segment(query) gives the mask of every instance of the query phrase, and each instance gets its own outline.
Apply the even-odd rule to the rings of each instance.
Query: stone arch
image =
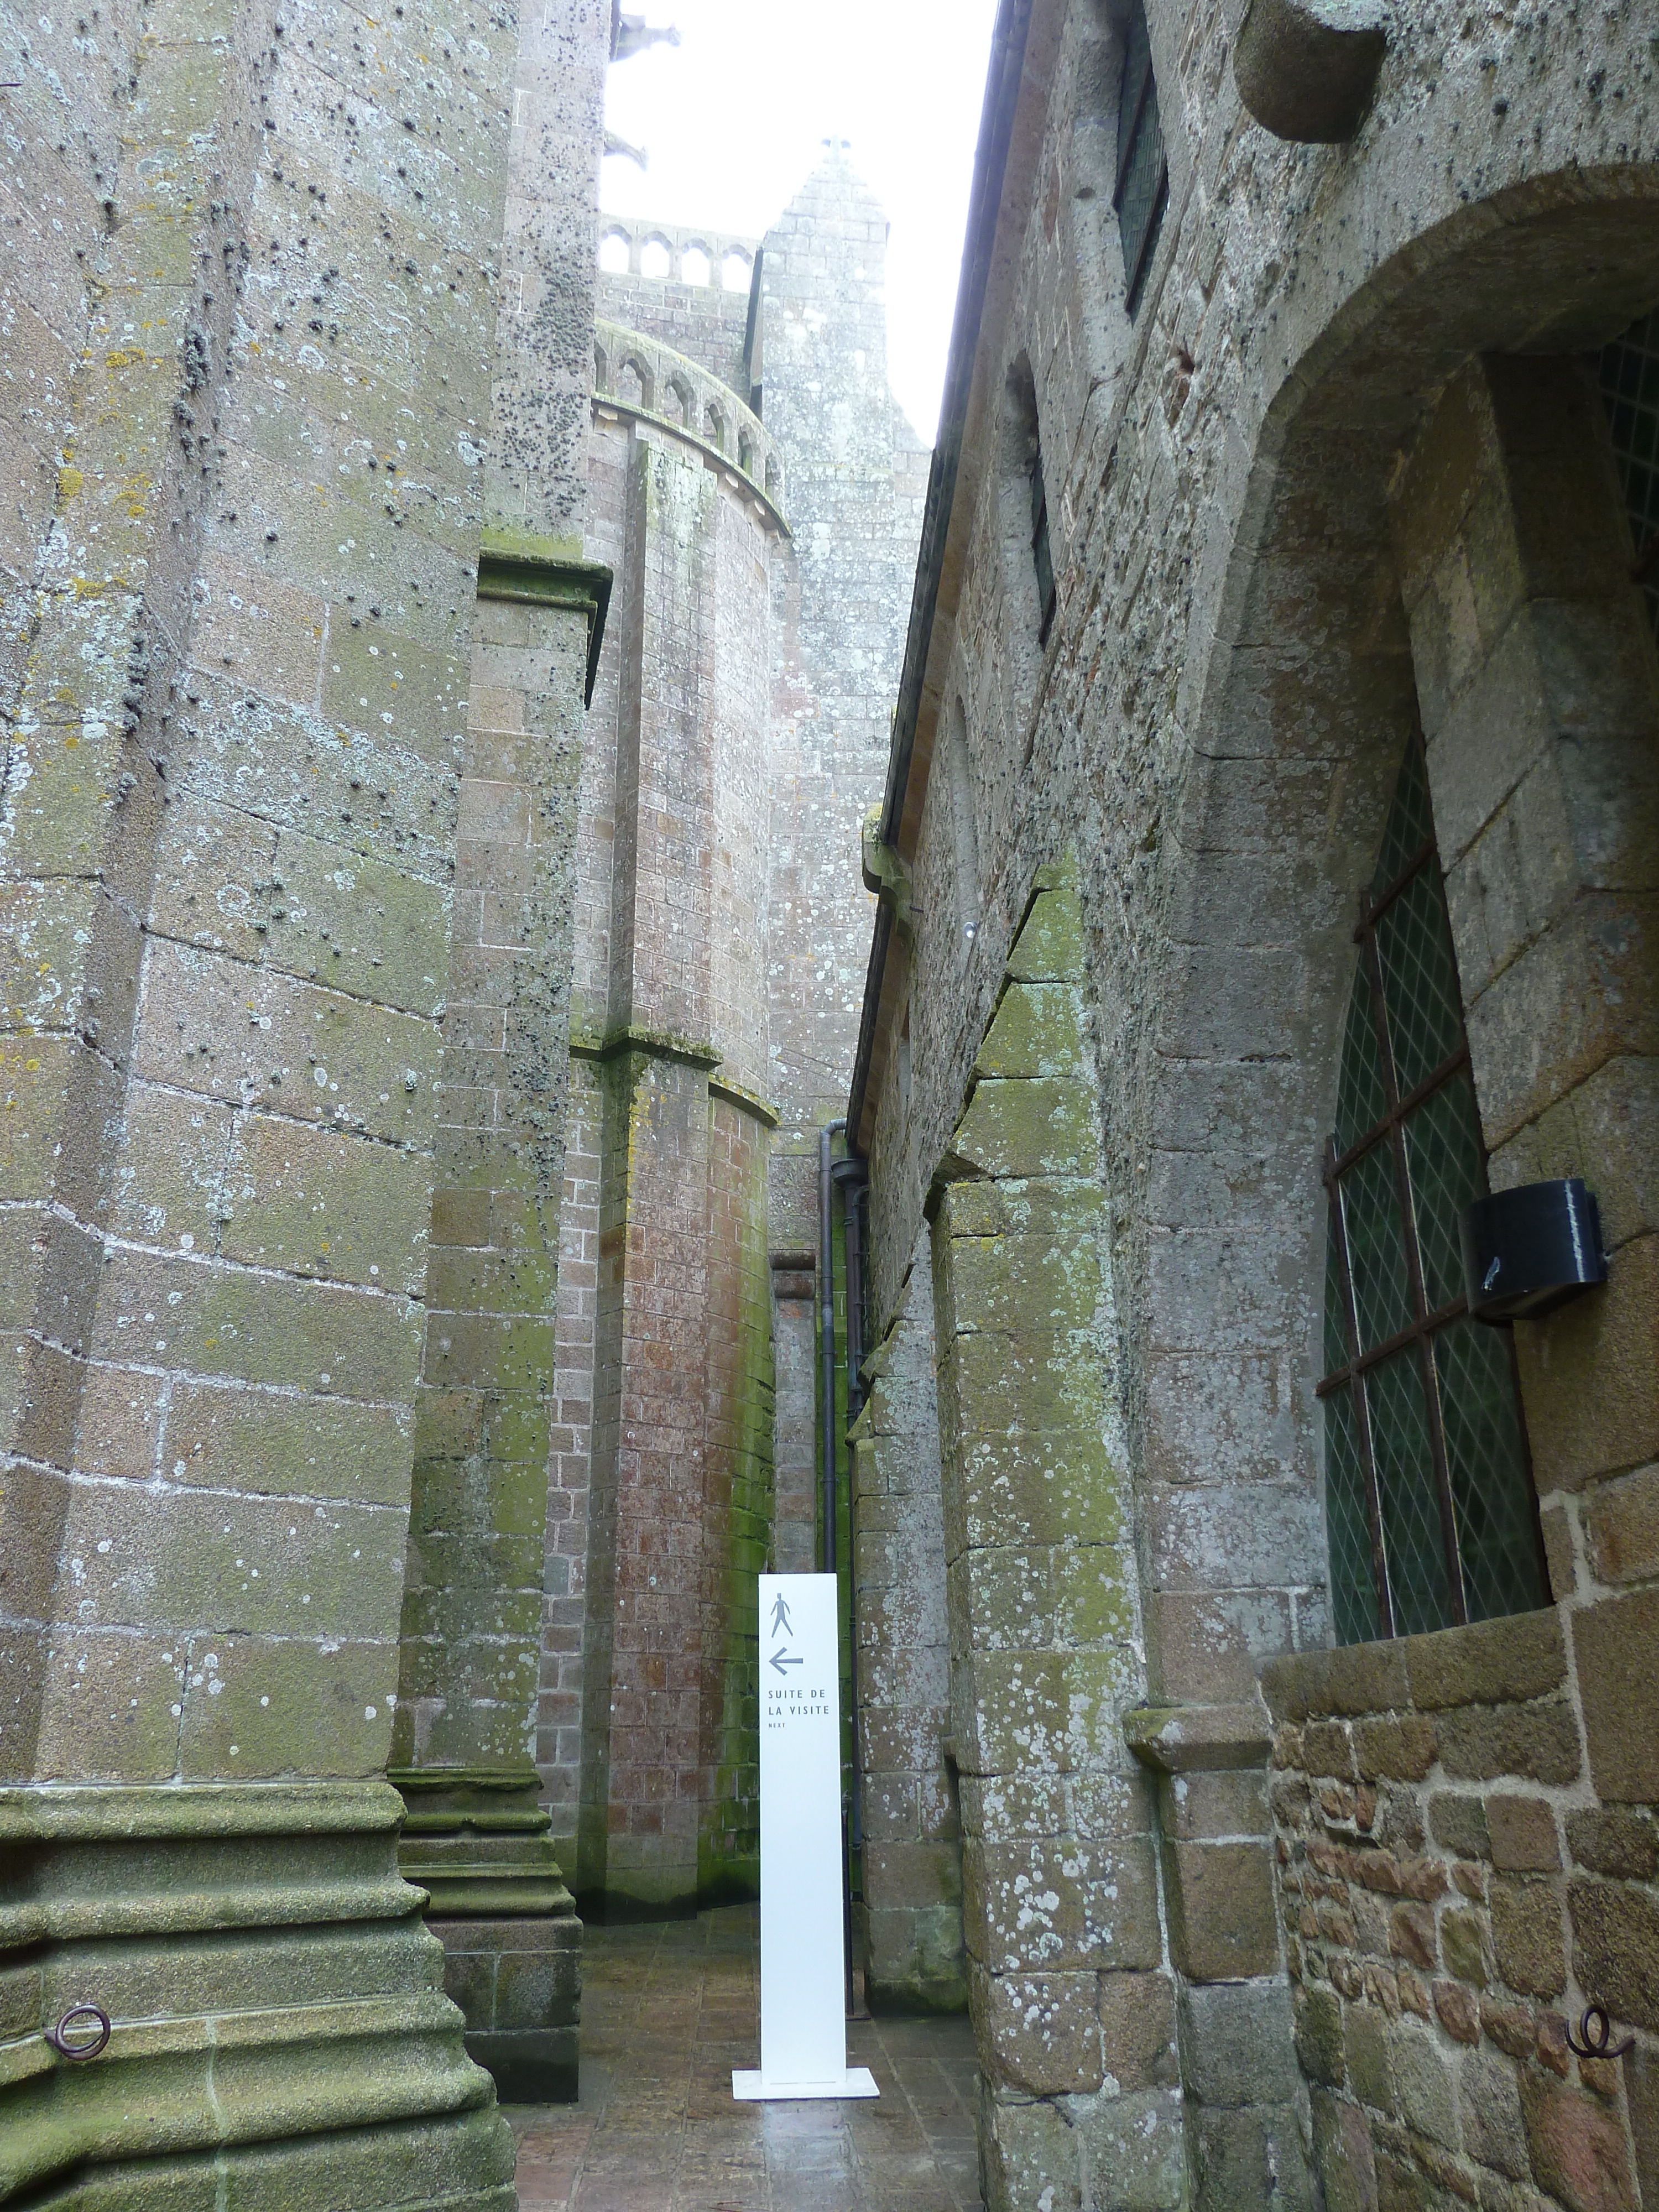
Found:
[[[703,422],[704,435],[718,452],[725,453],[727,449],[728,429],[726,412],[718,402],[711,400],[705,408]]]
[[[1320,1175],[1356,957],[1354,923],[1413,722],[1422,721],[1492,1183],[1573,1172],[1620,1184],[1617,1143],[1549,1146],[1536,1107],[1578,1081],[1587,1036],[1572,1023],[1602,958],[1559,922],[1569,962],[1551,976],[1550,932],[1505,950],[1516,976],[1534,962],[1541,995],[1481,1015],[1494,966],[1477,884],[1455,879],[1527,769],[1506,755],[1526,683],[1468,713],[1476,680],[1501,654],[1479,624],[1503,561],[1516,623],[1551,576],[1600,668],[1624,671],[1620,726],[1649,730],[1646,802],[1629,780],[1620,804],[1632,822],[1651,804],[1659,678],[1627,565],[1613,559],[1610,466],[1601,489],[1589,383],[1571,356],[1613,337],[1659,296],[1659,172],[1625,173],[1595,188],[1584,173],[1534,181],[1428,228],[1334,311],[1310,302],[1310,336],[1255,430],[1234,537],[1189,622],[1215,641],[1188,665],[1176,714],[1191,744],[1168,775],[1164,817],[1133,828],[1158,866],[1164,951],[1156,986],[1121,1018],[1121,1049],[1101,1052],[1110,1160],[1140,1189],[1115,1250],[1152,1701],[1123,1725],[1159,1790],[1159,1854],[1172,1960],[1182,1976],[1182,2069],[1188,2102],[1255,2105],[1257,2125],[1288,2143],[1294,2072],[1264,2062],[1245,2092],[1212,2093],[1205,2050],[1223,2033],[1285,2051],[1291,1995],[1282,1961],[1298,1927],[1290,1866],[1277,1892],[1272,1835],[1291,1859],[1341,1817],[1336,1752],[1312,1750],[1319,1723],[1347,1746],[1347,1715],[1409,1709],[1410,1646],[1360,1646],[1331,1656],[1318,1383],[1328,1209]],[[1550,1480],[1566,1492],[1659,1452],[1659,1393],[1620,1366],[1614,1339],[1651,1346],[1659,1321],[1659,1239],[1637,1220],[1596,1297],[1549,1323],[1548,1366],[1516,1345],[1546,1529]],[[1563,1650],[1559,1618],[1547,1610],[1429,1638],[1448,1668],[1477,1668],[1494,1627],[1548,1655]],[[1647,1637],[1639,1666],[1652,1668],[1652,1598],[1579,1600],[1572,1636]],[[1310,1743],[1268,1795],[1260,1662],[1278,1652],[1272,1701]],[[1626,1037],[1659,1031],[1651,955],[1644,984],[1620,969]],[[1300,2023],[1342,2019],[1336,1995],[1296,1990]],[[1422,1802],[1401,1788],[1400,1834],[1422,1835]],[[1514,1693],[1458,1686],[1443,1703]],[[1542,1776],[1515,1753],[1517,1790]],[[1386,1724],[1434,1733],[1433,1713]],[[1375,1839],[1356,1800],[1356,1848]],[[1313,1790],[1307,1819],[1282,1808]],[[1552,852],[1574,848],[1563,820]]]
[[[713,263],[706,245],[701,240],[686,244],[681,252],[678,273],[681,282],[695,286],[708,287],[714,282]]]
[[[752,435],[746,430],[740,430],[738,439],[738,465],[744,474],[751,477],[755,476],[756,449]]]
[[[596,343],[594,352],[594,387],[597,392],[608,392],[611,387],[610,362],[605,348]]]
[[[653,407],[654,378],[650,366],[636,354],[629,354],[622,361],[617,374],[616,393],[626,404],[648,411]]]
[[[781,500],[781,476],[779,464],[775,455],[769,453],[766,459],[764,475],[764,487],[768,496],[775,507]]]
[[[663,411],[668,418],[689,428],[694,425],[696,418],[695,399],[690,382],[682,375],[676,372],[668,377],[663,399]]]
[[[1592,519],[1593,396],[1569,356],[1610,337],[1659,295],[1659,174],[1632,191],[1626,173],[1620,198],[1589,198],[1582,177],[1553,179],[1453,216],[1389,261],[1330,319],[1265,412],[1219,592],[1213,644],[1178,710],[1194,738],[1158,829],[1169,922],[1157,1005],[1119,1071],[1105,1068],[1114,1120],[1145,1161],[1146,1203],[1120,1256],[1146,1593],[1151,1712],[1129,1721],[1141,1758],[1158,1773],[1171,1954],[1182,1977],[1182,2064],[1189,2100],[1203,2103],[1205,2023],[1245,2007],[1262,2045],[1289,2030],[1269,1816],[1259,1771],[1269,1743],[1256,1669],[1271,1653],[1309,1652],[1278,1664],[1273,1711],[1304,1721],[1407,1707],[1411,1644],[1356,1646],[1358,1674],[1320,1673],[1330,1635],[1318,1380],[1328,1209],[1320,1175],[1354,968],[1358,890],[1372,874],[1398,768],[1421,716],[1492,1182],[1531,1180],[1520,1092],[1548,1093],[1550,1052],[1572,1081],[1563,1023],[1528,1018],[1524,993],[1482,1031],[1479,900],[1461,897],[1456,875],[1471,847],[1452,818],[1484,776],[1510,788],[1493,766],[1519,714],[1491,690],[1482,726],[1449,714],[1495,653],[1480,629],[1487,579],[1475,570],[1505,532],[1515,622],[1529,612],[1528,560],[1547,570],[1559,532],[1609,580],[1593,629],[1643,625],[1634,589],[1607,555],[1612,492]],[[1609,1371],[1589,1314],[1575,1358],[1571,1325],[1556,1340],[1555,1380],[1520,1366],[1540,1497],[1540,1432],[1582,1430],[1555,1443],[1569,1486],[1659,1448],[1656,1393]],[[1629,1261],[1621,1330],[1651,1343],[1659,1299],[1652,1257]],[[1462,673],[1425,605],[1443,576],[1462,591]],[[1561,1627],[1548,1611],[1492,1625],[1559,1651]],[[1578,422],[1585,469],[1563,477],[1553,443],[1568,417]],[[1595,956],[1585,954],[1575,988],[1554,977],[1557,999],[1594,996]],[[1614,1175],[1614,1149],[1547,1171]],[[1451,1668],[1476,1626],[1431,1638]],[[1659,741],[1650,651],[1642,677],[1652,743]],[[1639,1018],[1659,1030],[1651,969]],[[1316,1821],[1326,1773],[1309,1753]]]
[[[1337,315],[1267,412],[1221,598],[1217,638],[1188,723],[1199,732],[1167,835],[1170,979],[1126,1114],[1166,1134],[1149,1152],[1149,1231],[1141,1255],[1139,1459],[1153,1497],[1202,1463],[1213,1502],[1212,1556],[1259,1560],[1261,1570],[1204,1588],[1204,1607],[1231,1611],[1237,1683],[1249,1676],[1252,1652],[1325,1639],[1321,1456],[1314,1405],[1326,1213],[1315,1164],[1332,1115],[1340,1024],[1353,976],[1356,890],[1372,868],[1389,798],[1419,702],[1387,495],[1397,467],[1459,364],[1482,352],[1563,354],[1613,334],[1659,291],[1658,175],[1648,198],[1569,201],[1567,184],[1519,188],[1510,222],[1470,209],[1389,263]],[[1178,1133],[1220,1115],[1237,1139],[1221,1156],[1184,1149]],[[1187,1696],[1177,1638],[1169,1644],[1167,1694]],[[1231,1183],[1224,1218],[1217,1218],[1218,1182]]]
[[[752,259],[743,248],[734,246],[728,249],[721,259],[720,269],[720,289],[729,291],[746,292],[750,288],[752,279]]]
[[[599,265],[603,273],[623,275],[629,273],[631,264],[631,240],[626,230],[613,227],[604,234],[599,242]]]
[[[660,233],[653,233],[643,240],[641,248],[640,273],[648,278],[662,279],[672,276],[673,266],[673,253],[668,239]]]

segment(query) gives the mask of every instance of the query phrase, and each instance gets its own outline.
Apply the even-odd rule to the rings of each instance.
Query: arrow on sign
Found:
[[[771,1656],[770,1662],[781,1676],[787,1668],[792,1666],[798,1667],[805,1663],[800,1656],[785,1656],[781,1646],[779,1650]]]

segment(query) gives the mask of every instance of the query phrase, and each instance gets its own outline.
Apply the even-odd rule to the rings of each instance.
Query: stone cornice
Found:
[[[515,531],[488,527],[483,533],[478,558],[477,597],[560,608],[586,613],[589,635],[583,704],[590,705],[613,581],[611,568],[572,553],[566,542]]]
[[[632,1024],[609,1031],[600,1039],[573,1033],[568,1048],[573,1057],[603,1062],[629,1051],[704,1069],[713,1069],[720,1064],[722,1056],[711,1044]]]

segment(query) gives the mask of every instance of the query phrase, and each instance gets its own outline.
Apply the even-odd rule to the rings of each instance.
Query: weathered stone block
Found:
[[[1570,1811],[1565,1818],[1569,1852],[1574,1863],[1599,1874],[1650,1881],[1659,1866],[1659,1844],[1651,1820],[1643,1812],[1619,1807]]]
[[[1096,1142],[1092,1096],[1087,1085],[1066,1079],[1043,1078],[1017,1081],[990,1078],[981,1082],[952,1137],[951,1157],[968,1171],[997,1179],[1072,1175],[1093,1158]]]
[[[1635,2212],[1638,2203],[1622,2126],[1600,2100],[1529,2069],[1520,2076],[1520,2091],[1531,2170],[1537,2183],[1573,2212]]]
[[[1084,1075],[1080,996],[1075,987],[1068,983],[1013,981],[1005,990],[975,1062],[975,1075],[982,1078],[1079,1077]]]
[[[1370,2121],[1354,2105],[1317,2089],[1311,2100],[1314,2166],[1324,2190],[1328,2212],[1376,2212],[1377,2200],[1375,2156]]]
[[[1574,1613],[1573,1630],[1592,1775],[1599,1796],[1619,1802],[1659,1801],[1659,1592],[1650,1590],[1595,1605]]]
[[[1361,2104],[1392,2116],[1398,2110],[1387,2016],[1372,2004],[1351,2002],[1344,2008],[1342,2022],[1346,2086]]]
[[[1098,2004],[1106,2086],[1123,2092],[1175,2085],[1179,2075],[1176,2051],[1175,1990],[1169,1978],[1161,1972],[1111,1972],[1099,1976]]]
[[[1447,1775],[1459,1778],[1484,1779],[1517,1775],[1545,1784],[1565,1784],[1576,1779],[1583,1764],[1577,1723],[1570,1706],[1552,1703],[1530,1705],[1470,1706],[1446,1713],[1437,1724],[1442,1765]]]
[[[975,2014],[987,2044],[984,2063],[994,2080],[1041,2095],[1077,2094],[1099,2089],[1103,2081],[1100,2024],[1094,2008],[1095,1977],[1086,1971],[1041,1975],[997,1974],[986,1977]]]
[[[1487,1859],[1492,1853],[1484,1801],[1479,1796],[1438,1791],[1428,1800],[1429,1830],[1435,1840],[1446,1849],[1470,1859]]]
[[[1635,1236],[1611,1257],[1607,1285],[1540,1324],[1516,1330],[1516,1344],[1536,1486],[1541,1498],[1558,1489],[1577,1491],[1607,1470],[1638,1466],[1659,1455],[1659,1354],[1656,1354],[1656,1330],[1659,1328],[1659,1236]]]
[[[1493,1946],[1499,1976],[1519,1994],[1547,1996],[1559,1995],[1566,1980],[1560,1897],[1553,1883],[1493,1881],[1490,1898]]]
[[[1553,1808],[1545,1800],[1495,1793],[1486,1801],[1493,1865],[1507,1871],[1548,1871],[1561,1864]]]
[[[1659,2022],[1659,1907],[1648,1885],[1575,1881],[1569,1886],[1567,1900],[1574,1936],[1574,1974],[1580,1985],[1617,2019],[1652,2032]]]
[[[1278,1963],[1278,1941],[1269,1852],[1253,1844],[1164,1843],[1164,1855],[1172,1954],[1185,1976],[1196,1982],[1217,1981],[1271,1972]]]
[[[1182,1987],[1180,2001],[1185,2086],[1189,2095],[1210,2106],[1290,2103],[1297,2089],[1290,1988],[1279,1981],[1267,1984],[1218,1984]]]
[[[1340,2001],[1332,1990],[1304,1986],[1294,1990],[1292,2000],[1294,2046],[1302,2068],[1312,2081],[1340,2087],[1347,2078],[1343,2014]]]
[[[1468,1704],[1493,1705],[1540,1698],[1565,1678],[1566,1661],[1559,1613],[1550,1610],[1502,1618],[1407,1639],[1404,1647],[1409,1674],[1412,1703],[1431,1711]]]
[[[1355,1759],[1360,1776],[1369,1780],[1420,1781],[1426,1777],[1435,1762],[1437,1747],[1434,1723],[1425,1716],[1410,1714],[1402,1717],[1361,1722],[1354,1731]]]
[[[963,1843],[964,1912],[970,1923],[985,1929],[985,1963],[994,1973],[1089,1968],[1145,1969],[1156,1966],[1161,1954],[1151,1850],[1143,1844],[1111,1848],[1071,1838],[1062,1842]]]

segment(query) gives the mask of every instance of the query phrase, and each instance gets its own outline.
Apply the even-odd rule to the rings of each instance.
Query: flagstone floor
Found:
[[[696,1920],[588,1930],[586,1937],[580,2102],[576,2106],[507,2107],[518,2142],[520,2212],[978,2212],[974,2050],[966,2019],[851,2022],[848,2063],[869,2066],[882,2093],[878,2100],[841,2103],[736,2104],[730,2091],[732,2067],[757,2064],[758,1911],[744,1905],[702,1913]]]

